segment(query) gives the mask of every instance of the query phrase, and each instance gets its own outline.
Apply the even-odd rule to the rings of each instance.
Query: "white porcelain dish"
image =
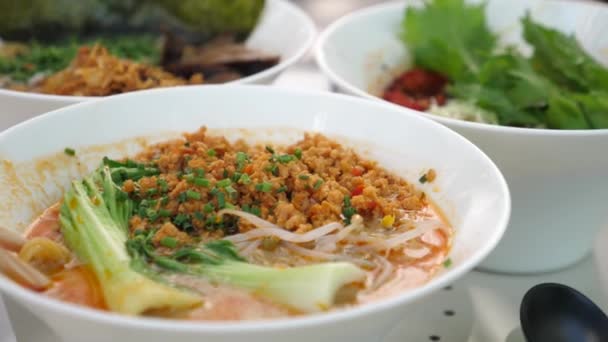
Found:
[[[317,31],[314,23],[308,15],[296,6],[285,0],[266,0],[266,6],[258,24],[246,42],[247,46],[280,55],[280,62],[273,67],[250,76],[231,82],[237,84],[270,84],[285,70],[294,64],[308,52],[314,41]],[[29,118],[67,105],[93,99],[92,97],[47,95],[14,91],[0,88],[0,131]]]
[[[230,138],[243,137],[250,141],[291,142],[302,137],[302,131],[318,131],[337,139],[413,182],[431,167],[437,171],[437,179],[431,184],[421,184],[430,196],[444,211],[456,231],[450,256],[452,263],[427,284],[387,300],[346,310],[299,318],[254,322],[200,323],[124,317],[62,303],[27,290],[0,275],[0,290],[33,312],[67,341],[99,342],[108,340],[156,342],[174,340],[185,342],[204,341],[233,342],[246,340],[251,342],[366,341],[378,340],[407,312],[416,310],[416,301],[451,283],[481,262],[499,241],[507,225],[510,212],[510,199],[507,186],[500,172],[488,157],[464,138],[444,127],[412,112],[402,111],[387,105],[336,94],[308,92],[258,86],[214,86],[210,85],[158,89],[119,95],[66,107],[29,120],[0,133],[0,199],[6,204],[0,212],[0,226],[22,229],[45,207],[58,200],[69,181],[96,166],[103,155],[117,157],[141,148],[142,141],[173,136],[178,132],[195,130],[202,125],[221,130]],[[62,153],[66,145],[76,149],[76,159]]]
[[[608,130],[566,131],[505,127],[461,121],[418,112],[422,115],[437,121],[458,132],[473,142],[491,157],[505,175],[513,198],[513,212],[508,231],[495,251],[482,263],[481,268],[501,272],[530,273],[555,270],[574,264],[588,254],[599,228],[608,223],[608,158],[605,153],[608,148]],[[398,36],[406,3],[399,1],[367,8],[350,14],[336,21],[322,33],[316,47],[316,58],[321,69],[342,92],[384,102],[378,95],[397,73],[407,68],[408,53]],[[590,53],[608,66],[608,6],[580,1],[489,0],[486,13],[489,25],[493,31],[501,33],[501,41],[519,44],[525,50],[518,19],[529,9],[534,19],[549,26],[575,34]]]

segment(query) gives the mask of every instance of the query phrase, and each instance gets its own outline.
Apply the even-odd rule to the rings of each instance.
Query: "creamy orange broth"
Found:
[[[369,273],[365,283],[346,287],[339,293],[336,305],[326,310],[362,304],[393,296],[428,282],[443,265],[451,246],[453,231],[439,208],[435,207],[427,197],[413,185],[322,135],[307,135],[298,143],[288,146],[273,146],[277,154],[292,154],[299,149],[303,157],[278,166],[275,175],[268,175],[268,161],[272,154],[262,146],[250,146],[241,141],[230,143],[222,137],[208,135],[204,129],[192,134],[185,134],[185,140],[174,140],[149,147],[136,157],[136,161],[156,160],[161,170],[161,175],[141,178],[136,184],[125,182],[124,189],[127,193],[148,191],[159,185],[159,179],[165,179],[169,197],[165,204],[172,213],[188,213],[200,211],[200,205],[194,201],[178,200],[180,192],[193,189],[199,192],[201,203],[218,203],[206,189],[198,188],[176,176],[184,167],[203,168],[212,184],[226,177],[220,170],[232,170],[230,164],[235,162],[235,152],[245,151],[250,157],[251,163],[242,169],[254,183],[250,186],[234,185],[239,199],[231,203],[238,208],[249,203],[258,203],[260,217],[297,234],[306,233],[318,226],[343,219],[344,196],[349,197],[353,207],[363,220],[363,229],[354,231],[345,240],[340,242],[332,253],[350,258]],[[192,310],[181,312],[148,312],[151,315],[191,320],[255,320],[300,315],[300,313],[244,290],[225,285],[212,284],[198,277],[176,274],[169,278],[173,285],[188,288],[201,296],[203,305]],[[52,286],[43,293],[57,299],[102,310],[106,309],[100,286],[93,272],[75,258],[52,276]],[[234,230],[217,229],[211,232],[198,222],[193,221],[192,230],[186,234],[175,227],[165,228],[172,220],[153,220],[135,215],[131,221],[131,229],[160,229],[155,233],[179,238],[180,243],[188,243],[194,234],[207,241],[247,232],[256,228],[243,219],[235,223]],[[289,267],[321,262],[318,258],[297,253],[285,243],[278,243],[271,248],[259,247],[246,255],[246,259],[251,263],[275,267]],[[59,203],[47,209],[25,232],[28,239],[42,236],[63,244],[58,218]],[[387,241],[411,230],[426,222],[437,222],[436,227],[403,244],[381,253],[372,249],[368,243],[369,239]],[[254,185],[266,182],[276,189],[284,186],[288,190],[275,193],[259,193]],[[314,249],[314,243],[303,243],[300,247]],[[382,258],[389,262],[390,268],[377,263]]]

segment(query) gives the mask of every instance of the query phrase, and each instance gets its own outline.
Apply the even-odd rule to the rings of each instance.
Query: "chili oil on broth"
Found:
[[[365,283],[347,287],[338,293],[338,308],[361,304],[396,295],[402,291],[425,284],[441,267],[450,249],[453,231],[446,219],[429,199],[421,192],[422,206],[417,209],[399,208],[390,215],[364,215],[360,218],[354,215],[354,223],[344,226],[352,228],[351,233],[339,241],[331,251],[319,250],[317,245],[332,234],[323,235],[313,241],[297,244],[267,236],[259,239],[247,239],[238,246],[241,253],[245,252],[248,260],[253,263],[278,267],[287,267],[327,261],[350,260],[369,272]],[[273,318],[301,314],[258,296],[230,286],[213,284],[186,276],[177,275],[172,280],[175,285],[187,287],[199,293],[204,299],[202,306],[189,312],[170,313],[156,312],[152,314],[184,319],[205,320],[239,320]],[[75,303],[103,309],[103,303],[94,297],[99,293],[96,282],[80,281],[79,295],[71,296],[61,291],[48,291],[47,295]],[[437,229],[427,229],[403,247],[393,248],[388,251],[378,249],[378,245],[411,231],[417,224],[431,221]],[[53,215],[57,215],[53,207],[49,209],[30,231],[62,243],[58,224],[53,224]],[[66,278],[70,281],[82,276],[84,266],[72,261],[62,270],[68,274],[73,269],[74,277],[57,277],[53,289],[62,289]],[[316,229],[313,225],[303,227],[291,227],[291,234],[306,234]],[[253,225],[242,222],[247,220],[240,218],[239,233],[231,236],[247,233],[255,229]],[[222,238],[224,233],[203,231],[199,236],[204,240]],[[153,146],[139,155],[138,160],[155,155],[152,151],[158,147]],[[252,151],[266,151],[265,147],[258,145]],[[294,146],[285,150],[276,147],[276,151],[295,151]],[[237,142],[237,147],[250,148]],[[343,213],[339,213],[338,220],[343,220]],[[313,253],[301,253],[303,248]],[[336,221],[330,221],[321,223],[329,224]],[[384,170],[390,177],[396,177]],[[262,212],[263,218],[269,219]],[[330,259],[327,254],[334,255]],[[346,189],[352,193],[353,189]],[[353,228],[353,224],[360,225]]]

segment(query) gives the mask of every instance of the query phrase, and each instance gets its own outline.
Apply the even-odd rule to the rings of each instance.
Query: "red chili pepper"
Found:
[[[352,168],[351,173],[355,176],[360,176],[364,173],[364,169],[363,168],[359,166],[356,166]]]
[[[253,171],[253,165],[250,164],[244,167],[243,172],[249,175],[251,175]]]
[[[374,201],[369,201],[367,204],[368,211],[369,209],[370,211],[375,209],[377,205],[378,204]]]
[[[352,197],[363,194],[362,193],[364,188],[363,184],[359,184],[361,185],[358,185],[353,189],[351,193],[351,197]]]
[[[423,111],[428,108],[423,107],[418,104],[415,99],[399,91],[391,91],[393,92],[386,93],[384,97],[386,100],[402,106],[417,110]]]

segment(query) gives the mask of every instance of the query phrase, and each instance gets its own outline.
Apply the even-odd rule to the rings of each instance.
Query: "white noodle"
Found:
[[[356,243],[363,243],[373,247],[377,251],[389,251],[408,242],[436,229],[441,229],[441,222],[437,220],[425,220],[427,221],[418,222],[416,227],[403,233],[398,234],[388,239],[382,239],[375,237],[364,235],[348,237],[348,241]]]
[[[390,277],[393,273],[394,269],[394,266],[385,258],[381,256],[377,256],[376,258],[379,262],[380,273],[379,274],[375,279],[373,289],[378,288],[386,282]]]
[[[247,257],[251,255],[252,253],[256,251],[262,242],[262,240],[260,239],[254,241],[242,249],[240,252],[241,255]]]
[[[268,221],[264,220],[253,214],[242,211],[231,209],[223,209],[217,212],[217,216],[221,217],[225,214],[228,214],[237,216],[247,220],[248,221],[258,228],[266,227],[280,229],[280,227]]]
[[[427,247],[423,247],[416,249],[408,248],[404,249],[403,253],[407,256],[411,258],[418,259],[422,258],[430,253],[430,249]]]
[[[352,232],[363,227],[363,218],[359,215],[355,215],[352,219],[351,224],[345,227],[334,234],[324,236],[318,239],[315,249],[320,251],[329,252],[335,251],[337,244],[348,236]]]
[[[224,239],[235,243],[270,236],[277,236],[280,240],[297,243],[301,243],[313,241],[338,229],[343,226],[339,222],[334,222],[315,229],[303,234],[293,233],[280,228],[269,227],[265,228],[257,228],[244,233],[239,234],[226,237]]]
[[[298,254],[320,260],[343,261],[350,262],[359,266],[372,267],[375,265],[367,260],[357,259],[349,256],[343,255],[338,255],[305,248],[292,243],[284,242],[281,244],[289,250]]]

